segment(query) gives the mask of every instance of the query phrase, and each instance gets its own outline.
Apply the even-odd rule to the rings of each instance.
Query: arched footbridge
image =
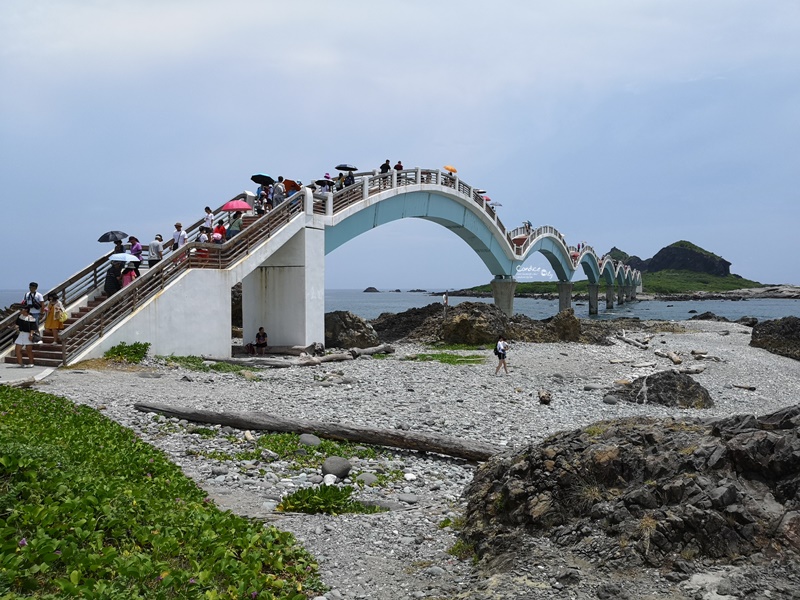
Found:
[[[598,288],[605,282],[607,307],[633,299],[641,288],[641,273],[606,257],[599,257],[590,246],[572,247],[554,227],[524,225],[508,232],[487,200],[478,191],[448,172],[419,168],[401,171],[357,173],[355,184],[327,194],[315,194],[306,187],[263,216],[249,218],[243,231],[222,245],[191,242],[146,271],[134,283],[106,299],[101,292],[108,265],[107,254],[55,288],[71,315],[59,344],[45,344],[37,350],[37,363],[65,364],[100,355],[119,342],[150,342],[153,354],[229,356],[231,352],[231,288],[241,281],[244,337],[251,340],[260,325],[266,327],[272,345],[307,345],[324,341],[324,273],[325,255],[370,229],[399,219],[420,218],[439,224],[464,240],[478,255],[492,275],[494,302],[508,314],[512,314],[516,272],[533,253],[539,252],[546,258],[559,280],[560,310],[570,307],[573,275],[581,268],[589,282],[590,314],[598,311]],[[0,347],[8,350],[14,336],[1,334]],[[185,228],[191,239],[195,239],[201,220]],[[14,314],[4,321],[13,322]]]

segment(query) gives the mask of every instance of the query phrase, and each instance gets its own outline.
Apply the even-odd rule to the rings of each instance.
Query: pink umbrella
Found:
[[[249,211],[253,208],[246,202],[242,200],[231,200],[222,206],[220,210],[227,211]]]

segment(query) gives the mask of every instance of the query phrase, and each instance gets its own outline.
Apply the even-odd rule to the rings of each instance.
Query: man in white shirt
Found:
[[[26,305],[29,309],[29,315],[35,318],[37,329],[39,325],[41,314],[41,309],[44,303],[44,297],[38,291],[38,283],[32,281],[29,285],[29,292],[25,294],[22,303]]]
[[[149,243],[148,252],[148,263],[150,268],[153,268],[163,257],[163,239],[161,234],[157,234],[154,240]]]
[[[186,232],[182,230],[182,224],[179,222],[175,224],[175,230],[173,233],[173,245],[172,250],[175,251],[187,243],[187,236]]]

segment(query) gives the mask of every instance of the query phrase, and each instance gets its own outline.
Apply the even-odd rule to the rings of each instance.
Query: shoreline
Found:
[[[757,287],[719,292],[700,291],[681,293],[638,293],[635,301],[671,301],[724,300],[739,301],[751,299],[800,299],[800,286],[786,285]],[[491,292],[482,292],[466,289],[447,291],[449,297],[493,298]],[[556,293],[516,293],[515,298],[528,298],[550,300],[557,300],[560,296]],[[588,301],[588,293],[574,293],[571,299]],[[427,292],[431,297],[440,296],[445,292]]]

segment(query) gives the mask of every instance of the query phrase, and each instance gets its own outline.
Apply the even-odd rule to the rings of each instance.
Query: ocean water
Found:
[[[754,317],[760,321],[800,315],[800,300],[787,299],[717,300],[687,301],[664,301],[648,300],[632,302],[606,310],[604,297],[599,301],[599,315],[589,317],[588,302],[573,302],[576,316],[581,318],[606,319],[622,317],[635,317],[652,320],[686,320],[697,314],[709,311],[733,321],[743,316]],[[418,292],[364,292],[360,290],[325,290],[326,312],[347,310],[366,319],[373,319],[385,312],[397,313],[411,308],[425,306],[432,303],[441,303],[441,296]],[[514,298],[514,311],[538,320],[553,316],[558,312],[558,301],[527,298]],[[449,297],[451,307],[463,301],[492,302],[487,298]]]
[[[743,316],[754,317],[760,321],[781,318],[787,316],[800,316],[800,300],[786,299],[716,300],[690,301],[637,301],[605,310],[605,301],[601,298],[599,305],[599,314],[590,318],[603,319],[622,317],[635,317],[654,320],[686,320],[697,314],[709,311],[733,321]],[[377,292],[367,293],[362,290],[340,290],[325,291],[326,312],[347,310],[366,319],[373,319],[385,312],[396,313],[434,303],[441,303],[441,296],[420,292]],[[526,315],[534,319],[543,319],[555,315],[558,310],[558,301],[527,298],[515,298],[514,304],[515,312]],[[27,290],[0,290],[0,307],[6,307],[21,301]],[[572,302],[576,315],[581,318],[589,318],[587,302]],[[465,301],[492,302],[486,298],[451,297],[449,301],[452,306]]]

